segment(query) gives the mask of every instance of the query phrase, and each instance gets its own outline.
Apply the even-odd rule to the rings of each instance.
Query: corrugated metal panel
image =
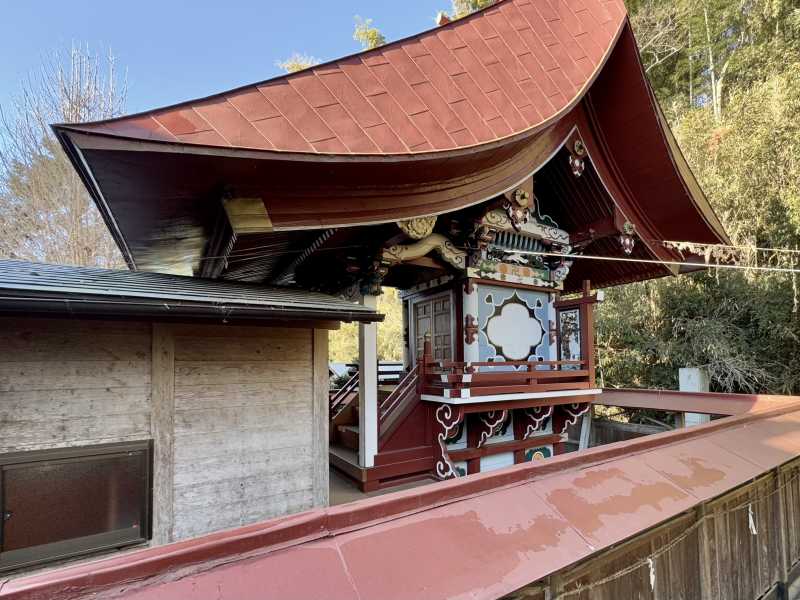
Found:
[[[570,106],[586,89],[607,57],[627,16],[621,0],[547,3],[532,4],[529,0],[501,0],[491,7],[466,18],[385,46],[299,72],[203,99],[127,117],[70,128],[123,137],[224,147],[334,154],[403,154],[455,149],[495,141],[545,124]]]
[[[366,315],[375,314],[372,310],[345,300],[324,294],[289,288],[207,280],[197,278],[163,274],[32,263],[22,261],[0,260],[0,305],[10,296],[18,297],[25,294],[35,297],[51,297],[55,294],[111,298],[129,298],[199,303],[221,307],[228,306],[248,307],[254,309],[305,309],[313,311],[342,312]]]
[[[494,599],[503,596],[682,513],[800,455],[800,397],[791,404],[767,412],[731,417],[693,428],[666,433],[497,471],[392,494],[330,509],[319,510],[188,541],[9,582],[0,592],[0,598],[32,598],[90,597],[135,600],[166,599],[242,599],[269,596],[285,600],[315,598],[439,599],[444,598]]]

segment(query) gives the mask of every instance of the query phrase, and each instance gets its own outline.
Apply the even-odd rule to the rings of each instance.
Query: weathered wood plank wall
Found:
[[[211,531],[245,524],[275,516],[311,508],[314,504],[313,405],[312,331],[305,328],[175,327],[175,510],[174,539],[182,539]]]
[[[666,431],[667,428],[654,425],[628,423],[597,419],[593,419],[591,427],[590,440],[590,447],[594,447],[632,439]]]
[[[154,323],[152,327],[151,400],[151,425],[153,441],[153,484],[152,505],[153,509],[152,544],[168,543],[173,540],[174,524],[174,475],[175,395],[174,382],[175,358],[174,339],[170,325]]]
[[[8,318],[0,320],[0,453],[16,451],[147,439],[151,437],[151,327],[149,323],[139,323]]]
[[[796,460],[755,480],[621,544],[522,589],[506,598],[516,600],[617,600],[623,598],[663,600],[682,600],[796,598],[800,594],[800,568],[800,460]],[[652,560],[652,586],[650,565],[647,558]]]
[[[327,331],[304,328],[270,328],[37,319],[0,319],[0,452],[6,452],[147,439],[154,439],[154,543],[162,543],[328,504],[327,419],[328,394]]]

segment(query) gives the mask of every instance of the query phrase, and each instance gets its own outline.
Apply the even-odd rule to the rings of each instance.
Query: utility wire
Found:
[[[674,261],[655,259],[648,259],[625,257],[619,257],[592,255],[563,254],[554,252],[536,251],[530,251],[514,250],[514,254],[539,256],[554,257],[569,260],[581,259],[602,261],[635,263],[680,266],[694,266],[702,268],[715,268],[733,270],[758,271],[793,273],[800,273],[800,269],[781,267],[757,266],[749,266],[736,264]]]
[[[711,268],[734,270],[774,272],[796,274],[800,273],[800,268],[780,267],[724,263],[673,261],[666,260],[580,254],[564,254],[544,251],[510,250],[513,254],[553,257],[571,261],[576,259],[647,264],[655,264],[665,266],[693,266],[706,269]],[[277,255],[263,250],[277,250],[279,255],[300,254],[306,252],[306,248],[294,249],[281,248],[279,243],[254,246],[223,255],[207,256],[202,257],[159,261],[161,265],[182,265],[189,261],[203,261],[223,259],[231,263],[242,263],[275,256]],[[709,244],[685,241],[657,240],[648,240],[678,250],[681,246],[690,247],[725,248],[740,250],[792,254],[800,254],[799,249],[771,248],[724,244]],[[339,246],[318,248],[314,253],[364,248],[364,243]],[[456,246],[462,250],[475,250],[467,246]]]
[[[712,248],[727,248],[739,250],[794,254],[800,254],[800,250],[796,249],[776,248],[770,248],[754,246],[740,245],[701,243],[695,242],[651,239],[639,238],[647,241],[656,242],[674,249],[678,249],[682,246],[707,247]]]

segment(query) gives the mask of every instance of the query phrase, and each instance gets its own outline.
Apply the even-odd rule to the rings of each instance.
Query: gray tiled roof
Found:
[[[38,312],[39,307],[49,306],[45,312],[56,312],[60,305],[64,312],[101,312],[105,314],[147,314],[165,316],[195,313],[199,317],[213,316],[254,319],[271,318],[314,318],[373,321],[381,318],[371,309],[330,295],[291,288],[207,280],[176,275],[33,263],[14,260],[0,260],[0,311],[24,311],[27,302],[29,312]]]

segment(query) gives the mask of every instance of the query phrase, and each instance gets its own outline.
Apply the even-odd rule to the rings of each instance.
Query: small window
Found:
[[[151,537],[150,517],[151,509],[151,441],[13,453],[0,456],[0,571],[15,569],[80,555],[144,542]]]

